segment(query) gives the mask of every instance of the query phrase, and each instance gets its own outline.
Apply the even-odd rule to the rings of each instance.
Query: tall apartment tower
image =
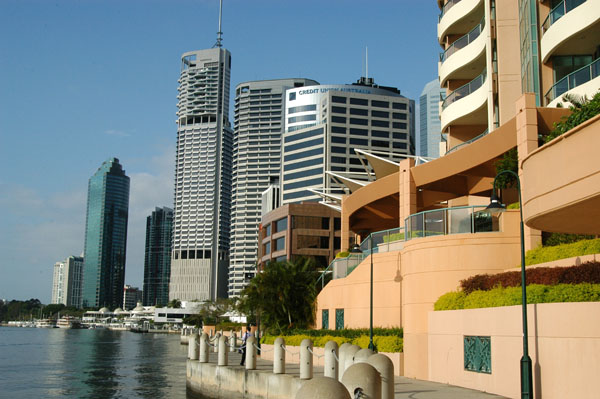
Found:
[[[228,118],[229,105],[231,55],[225,48],[215,48],[184,53],[182,57],[178,91],[176,170],[175,175],[175,194],[171,272],[169,288],[169,298],[183,300],[214,300],[218,297],[226,297],[229,248],[233,134]]]
[[[445,90],[440,89],[439,80],[435,79],[425,85],[419,99],[419,148],[418,155],[425,157],[435,158],[445,154],[440,154],[440,149],[441,135],[440,130],[439,107],[440,98],[445,94]]]
[[[52,296],[51,304],[62,304],[75,307],[80,308],[82,304],[82,299],[81,295],[84,257],[70,256],[62,261],[56,262],[54,266]]]
[[[284,128],[285,93],[287,89],[319,84],[313,80],[299,78],[245,82],[238,85],[235,92],[233,166],[232,221],[228,296],[238,296],[241,291],[256,271],[257,243],[257,232],[261,217],[261,193],[280,178],[281,138]]]
[[[88,190],[84,260],[84,276],[82,300],[82,307],[107,307],[113,309],[122,306],[125,271],[128,215],[130,179],[125,173],[117,158],[111,158],[104,162],[96,172],[89,180]]]
[[[172,232],[173,220],[173,210],[167,207],[159,208],[157,207],[147,219],[146,230],[144,270],[143,295],[142,301],[144,306],[166,305],[169,300],[169,285],[171,266]]]

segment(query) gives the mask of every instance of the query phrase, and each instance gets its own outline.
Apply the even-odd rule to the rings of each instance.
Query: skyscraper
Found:
[[[84,259],[83,307],[108,307],[112,309],[122,306],[125,271],[129,194],[130,180],[123,169],[117,158],[110,158],[102,164],[93,176],[89,179],[88,190]]]
[[[439,83],[439,79],[435,79],[426,84],[419,98],[419,106],[420,104],[419,117],[420,124],[419,131],[419,138],[420,150],[418,154],[419,156],[435,158],[445,154],[440,154],[440,145],[441,139],[439,113],[439,104],[441,96],[445,95],[445,90],[441,89]]]
[[[147,218],[144,269],[143,298],[143,306],[162,305],[166,305],[169,300],[168,292],[169,286],[171,258],[172,238],[173,210],[169,208],[166,207],[162,208],[157,208]]]
[[[76,256],[70,256],[63,261],[56,262],[54,266],[52,298],[51,304],[63,304],[67,306],[81,307],[81,294],[84,258]]]
[[[281,149],[281,138],[284,128],[285,93],[287,89],[318,84],[313,80],[299,78],[245,82],[238,85],[235,92],[234,145],[231,240],[228,295],[237,297],[249,278],[253,276],[256,270],[257,244],[257,232],[261,217],[261,194],[273,183],[279,180]]]
[[[231,59],[229,51],[220,47],[183,53],[178,91],[177,140],[173,242],[169,299],[190,300],[213,300],[227,295],[227,282],[230,218],[233,133],[228,119],[229,109],[229,90]]]

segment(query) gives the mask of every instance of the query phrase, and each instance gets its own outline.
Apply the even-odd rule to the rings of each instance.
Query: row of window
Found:
[[[354,115],[369,116],[369,110],[367,109],[349,108],[349,115]],[[390,113],[386,111],[371,110],[371,116],[373,117],[386,118],[390,118]],[[332,113],[341,114],[347,114],[347,107],[332,106]],[[407,114],[398,112],[392,112],[392,118],[394,119],[407,120]]]
[[[371,106],[381,108],[390,108],[390,101],[371,100]],[[350,98],[350,104],[357,105],[368,106],[369,104],[368,99],[358,98]],[[332,102],[336,103],[347,104],[347,97],[339,96],[332,96]],[[407,103],[400,103],[392,102],[392,108],[394,109],[407,110]]]

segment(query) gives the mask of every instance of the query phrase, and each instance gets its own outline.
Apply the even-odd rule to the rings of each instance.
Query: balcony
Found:
[[[438,26],[438,39],[441,44],[448,35],[459,35],[469,31],[476,23],[484,17],[484,0],[450,0],[442,9],[442,14],[440,14]]]
[[[552,55],[589,54],[593,54],[598,44],[598,37],[600,37],[600,6],[597,1],[577,0],[564,0],[551,10],[548,16],[542,25],[541,52],[542,60],[545,64]]]
[[[416,238],[445,235],[490,232],[499,232],[500,228],[499,217],[486,212],[479,212],[484,210],[486,206],[467,206],[465,207],[457,207],[426,211],[414,214],[405,219],[405,240],[408,241]]]
[[[447,155],[463,147],[476,141],[485,136],[489,133],[489,129],[486,129],[483,133],[475,137],[474,138],[460,144],[456,145],[452,147],[446,151],[445,155]]]
[[[441,86],[445,86],[447,80],[452,79],[469,79],[474,75],[473,71],[481,71],[485,66],[485,59],[486,37],[482,33],[485,28],[485,19],[482,18],[479,24],[474,27],[471,31],[453,42],[440,56],[439,73]]]
[[[450,124],[475,125],[487,125],[487,109],[486,107],[488,95],[488,81],[485,69],[484,72],[471,81],[455,90],[451,93],[443,100],[441,108],[441,131],[444,132]]]
[[[546,103],[548,107],[556,107],[561,100],[561,96],[566,93],[580,95],[585,95],[590,99],[600,88],[600,58],[587,65],[573,72],[556,82],[545,95]]]

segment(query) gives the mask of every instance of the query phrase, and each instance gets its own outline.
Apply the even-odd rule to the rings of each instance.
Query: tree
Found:
[[[170,308],[181,308],[181,301],[177,299],[170,300],[167,306]]]
[[[315,263],[312,259],[300,258],[292,261],[282,262],[272,262],[266,265],[263,271],[255,276],[241,294],[240,300],[238,304],[239,310],[249,315],[259,313],[262,324],[266,330],[276,334],[286,329],[297,328],[309,328],[315,321],[315,302],[317,294],[316,281],[319,275]]]

